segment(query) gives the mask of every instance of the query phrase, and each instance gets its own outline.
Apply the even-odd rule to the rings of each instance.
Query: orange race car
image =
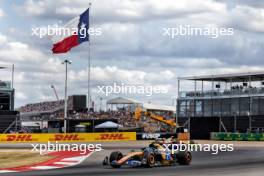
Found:
[[[171,138],[167,140],[162,140],[160,139],[153,142],[147,147],[142,149],[141,151],[133,151],[127,154],[128,155],[123,155],[121,152],[117,151],[112,152],[109,157],[105,157],[104,161],[103,162],[104,165],[110,165],[114,168],[119,168],[123,165],[127,165],[131,167],[141,167],[139,166],[148,167],[174,165],[178,164],[183,165],[189,165],[192,159],[192,157],[191,153],[187,151],[183,151],[176,153],[172,154],[170,150],[167,149],[169,148],[164,147],[164,144],[174,144],[178,141],[173,140],[173,138]]]

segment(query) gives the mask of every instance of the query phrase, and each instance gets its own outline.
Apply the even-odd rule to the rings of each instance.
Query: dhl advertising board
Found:
[[[64,134],[64,133],[43,134],[32,134],[34,133],[26,134],[0,134],[0,143],[13,143],[22,142],[20,143],[27,142],[49,142],[47,141],[54,142],[86,142],[107,141],[127,141],[136,140],[136,133],[134,132],[112,132],[110,133],[68,133]]]

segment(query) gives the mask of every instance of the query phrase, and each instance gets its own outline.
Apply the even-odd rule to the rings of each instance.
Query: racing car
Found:
[[[156,166],[166,166],[179,164],[180,165],[188,165],[191,163],[192,157],[191,153],[188,151],[181,151],[177,153],[173,153],[173,154],[162,145],[165,143],[169,144],[168,143],[163,140],[155,140],[157,141],[151,143],[148,147],[144,148],[140,151],[133,151],[127,154],[128,155],[124,155],[119,151],[115,151],[110,154],[109,158],[107,157],[106,156],[103,162],[103,165],[111,165],[111,167],[115,168],[119,168],[123,165],[127,165],[131,167],[148,167],[150,168]],[[169,141],[170,144],[175,143],[174,141]]]

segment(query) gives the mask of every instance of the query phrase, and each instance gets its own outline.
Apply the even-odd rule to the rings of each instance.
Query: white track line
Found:
[[[84,156],[76,156],[78,157],[74,157],[66,158],[62,159],[62,161],[77,161],[77,162],[81,160]]]
[[[61,168],[62,167],[50,166],[37,166],[33,167],[29,167],[32,169],[44,170],[53,169]]]
[[[77,163],[75,162],[56,162],[53,164],[62,165],[67,165],[71,166]]]
[[[16,172],[18,171],[8,170],[0,170],[0,173],[9,173]]]

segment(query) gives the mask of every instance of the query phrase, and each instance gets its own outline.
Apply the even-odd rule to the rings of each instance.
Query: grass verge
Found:
[[[53,158],[52,156],[45,155],[41,155],[38,153],[34,153],[29,150],[28,151],[22,150],[0,150],[0,169],[6,168],[10,168],[22,166],[28,165],[35,164],[49,160]]]

